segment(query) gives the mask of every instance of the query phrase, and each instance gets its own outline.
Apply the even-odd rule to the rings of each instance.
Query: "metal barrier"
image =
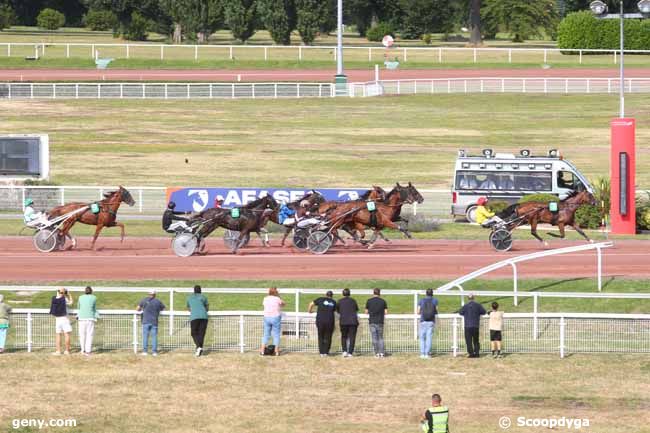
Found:
[[[7,57],[64,58],[90,58],[94,60],[99,57],[118,59],[194,60],[229,60],[268,61],[272,60],[305,61],[336,61],[337,51],[335,46],[321,45],[306,46],[298,45],[180,45],[145,43],[114,44],[108,43],[63,43],[25,42],[23,43],[0,43],[0,49]],[[401,62],[436,63],[482,63],[589,64],[594,59],[602,62],[602,57],[606,57],[605,61],[618,64],[618,50],[595,49],[523,48],[509,48],[421,47],[394,47],[389,49],[379,46],[343,46],[343,55],[347,61],[384,62],[386,58],[396,59]],[[637,65],[646,65],[650,62],[643,56],[630,56],[627,61]],[[650,54],[650,50],[626,50],[624,54]]]
[[[580,78],[538,77],[480,78],[457,78],[394,80],[384,80],[361,83],[350,83],[348,88],[350,97],[365,97],[387,95],[443,94],[462,93],[523,93],[546,94],[606,94],[618,92],[620,79],[616,78]],[[650,78],[626,78],[624,82],[627,93],[650,93]]]
[[[646,337],[650,331],[650,315],[542,314],[537,319],[530,314],[504,314],[504,350],[509,353],[559,353],[561,358],[570,353],[650,353],[650,340]],[[229,312],[211,312],[204,348],[211,351],[236,351],[241,353],[258,350],[261,342],[263,317],[261,312],[233,311]],[[95,329],[94,348],[101,351],[130,350],[136,353],[142,348],[140,315],[128,310],[102,310]],[[12,313],[7,349],[33,351],[39,349],[50,349],[55,347],[54,319],[46,309],[17,309]],[[290,352],[317,352],[317,334],[314,315],[290,313],[283,316],[281,349]],[[418,351],[417,327],[412,326],[419,318],[415,315],[387,315],[384,330],[385,345],[388,353],[412,353]],[[433,352],[457,355],[465,350],[462,316],[442,314],[437,318],[433,341]],[[170,326],[169,321],[174,322],[174,332],[170,334],[159,333],[158,344],[163,351],[194,349],[190,333],[187,312],[172,314],[162,312],[159,327]],[[371,339],[365,315],[360,315],[360,324],[357,336],[357,353],[372,353]],[[482,320],[480,331],[482,352],[489,352],[489,332],[487,320]],[[336,331],[333,348],[336,352],[338,336]],[[77,344],[76,330],[73,330],[73,343]]]
[[[334,85],[330,83],[150,83],[146,82],[138,83],[31,83],[0,83],[0,98],[13,99],[268,99],[291,98],[329,98],[334,96]]]

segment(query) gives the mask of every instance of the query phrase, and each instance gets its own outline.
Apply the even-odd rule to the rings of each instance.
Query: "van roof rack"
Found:
[[[472,155],[463,149],[458,149],[458,158],[469,158],[492,159],[500,158],[501,159],[520,159],[541,158],[550,159],[548,158],[557,159],[562,159],[562,156],[558,149],[550,149],[546,155],[533,155],[529,149],[521,149],[518,155],[510,153],[496,153],[493,149],[487,148],[482,150],[481,154]]]

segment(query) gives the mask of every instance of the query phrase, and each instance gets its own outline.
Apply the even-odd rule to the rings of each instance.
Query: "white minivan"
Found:
[[[511,204],[517,202],[522,196],[537,193],[547,193],[555,195],[561,200],[573,191],[586,190],[593,194],[593,189],[587,180],[572,163],[564,159],[556,149],[551,149],[545,156],[535,156],[527,149],[521,150],[519,155],[500,153],[496,153],[491,149],[484,149],[481,155],[470,155],[464,150],[459,150],[455,166],[452,190],[452,217],[463,216],[470,222],[475,222],[476,200],[483,195],[492,200],[506,201]]]

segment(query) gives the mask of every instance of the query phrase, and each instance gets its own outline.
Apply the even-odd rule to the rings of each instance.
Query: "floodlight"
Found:
[[[528,149],[523,149],[520,151],[520,155],[523,157],[527,157],[531,156],[531,151]]]
[[[465,157],[466,155],[466,151],[464,149],[460,149],[459,151],[458,149],[458,157]]]
[[[608,8],[606,4],[602,1],[600,0],[596,0],[592,2],[591,2],[589,6],[593,14],[599,16],[604,14],[607,13]]]
[[[550,149],[548,152],[548,156],[552,158],[555,158],[559,156],[559,153],[557,149]]]
[[[485,157],[489,158],[493,156],[493,150],[491,149],[483,149],[482,153]]]

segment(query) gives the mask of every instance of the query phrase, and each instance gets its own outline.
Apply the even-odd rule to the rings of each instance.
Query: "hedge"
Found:
[[[558,29],[558,48],[563,49],[600,49],[615,50],[620,48],[619,31],[619,19],[597,19],[591,12],[582,11],[567,15],[560,23]],[[625,50],[650,50],[650,20],[626,19],[624,24]]]
[[[540,202],[545,203],[556,202],[560,202],[557,196],[551,194],[541,193],[532,194],[523,196],[517,203]]]

